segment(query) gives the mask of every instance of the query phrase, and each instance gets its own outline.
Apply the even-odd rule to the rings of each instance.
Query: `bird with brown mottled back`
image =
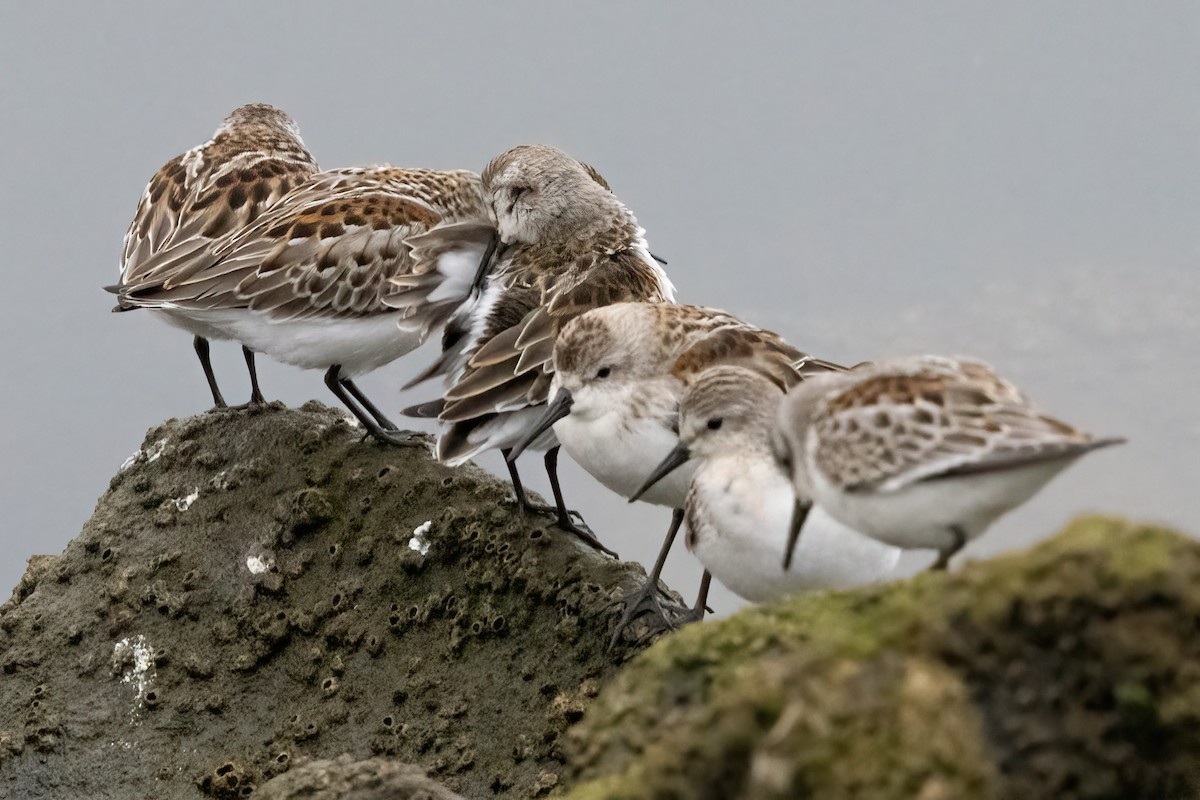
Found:
[[[1123,441],[1115,438],[1100,439],[1038,411],[1014,385],[980,362],[923,355],[877,363],[807,381],[790,394],[780,408],[777,444],[781,460],[787,465],[799,497],[809,498],[847,526],[894,546],[938,550],[937,568],[945,568],[950,558],[969,541],[981,535],[995,519],[1031,498],[1052,478],[1086,452]],[[803,530],[800,519],[792,532],[791,546]]]
[[[130,295],[138,287],[152,286],[199,254],[203,254],[254,221],[295,186],[317,170],[317,165],[302,141],[296,123],[284,112],[267,104],[249,104],[236,109],[228,115],[209,141],[168,161],[148,182],[124,241],[119,282],[108,289],[118,294],[117,312],[149,306],[166,321],[193,334],[194,347],[203,368],[216,407],[226,407],[211,368],[208,339],[233,339],[232,334],[167,304],[146,305]],[[252,403],[262,402],[251,349],[243,349],[252,381]]]
[[[403,433],[363,394],[352,379],[393,361],[421,344],[442,322],[440,310],[394,307],[385,301],[396,290],[392,280],[410,273],[416,263],[407,240],[441,223],[476,222],[487,217],[478,176],[473,172],[394,168],[386,165],[315,172],[243,229],[144,281],[123,287],[122,302],[169,308],[207,323],[250,349],[304,369],[325,369],[325,383],[376,440],[399,445],[419,444],[421,440]],[[441,301],[450,305],[466,300],[484,254],[482,250],[454,267],[441,288]]]
[[[469,317],[447,326],[447,335],[457,329],[459,338],[445,342],[447,354],[426,376],[444,375],[446,388],[440,401],[409,410],[415,415],[437,415],[443,426],[437,445],[440,460],[457,465],[488,449],[507,450],[528,433],[549,398],[554,342],[566,323],[591,309],[623,301],[674,302],[674,288],[659,264],[649,253],[643,232],[633,215],[608,188],[593,168],[552,147],[524,144],[491,160],[481,177],[499,241],[494,259],[481,283],[480,296]],[[557,446],[549,433],[534,445],[548,450],[546,460],[561,526],[595,541],[571,521],[558,489],[556,470]],[[520,501],[528,507],[514,466],[512,476]]]

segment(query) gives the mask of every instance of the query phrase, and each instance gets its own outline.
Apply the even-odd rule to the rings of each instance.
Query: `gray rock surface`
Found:
[[[642,568],[599,556],[553,526],[552,517],[522,514],[505,484],[472,466],[452,470],[434,463],[423,448],[387,448],[368,441],[339,413],[312,402],[299,409],[217,412],[162,424],[117,474],[81,533],[60,556],[37,557],[0,613],[0,795],[19,799],[247,797],[298,759],[383,756],[418,765],[440,783],[468,797],[530,797],[553,790],[566,764],[559,737],[627,653],[605,653],[619,610],[612,602],[644,575]]]
[[[421,768],[383,757],[355,760],[347,755],[334,759],[317,760],[294,767],[287,772],[270,780],[254,793],[255,800],[463,800],[462,796],[452,792],[428,778]]]

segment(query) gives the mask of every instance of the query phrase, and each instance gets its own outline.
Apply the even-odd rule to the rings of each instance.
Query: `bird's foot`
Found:
[[[272,404],[261,397],[257,399],[253,398],[244,403],[231,406],[225,406],[223,409],[233,411],[259,411],[271,405]]]
[[[637,617],[645,617],[649,629],[635,641],[639,643],[654,635],[677,628],[681,623],[677,622],[678,615],[668,615],[659,598],[660,592],[657,582],[647,578],[638,590],[628,593],[613,605],[623,605],[624,611],[613,632],[608,648],[610,652],[615,649],[625,631]]]
[[[361,441],[372,438],[379,444],[402,447],[425,447],[427,443],[423,436],[416,432],[394,431],[379,429],[377,430],[370,430],[365,433]]]
[[[558,517],[559,513],[558,509],[554,506],[546,504],[540,504],[525,500],[519,497],[514,500],[521,508],[523,512],[531,514],[543,514]],[[580,523],[584,523],[581,513],[575,510],[568,510],[568,514],[578,519]]]

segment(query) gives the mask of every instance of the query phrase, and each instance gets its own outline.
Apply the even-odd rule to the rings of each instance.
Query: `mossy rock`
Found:
[[[1055,538],[1025,553],[970,564],[954,574],[930,574],[868,590],[805,597],[690,628],[661,641],[629,664],[570,733],[574,768],[570,800],[622,798],[833,798],[950,800],[954,798],[1157,800],[1200,796],[1200,544],[1170,530],[1104,518],[1083,518]]]

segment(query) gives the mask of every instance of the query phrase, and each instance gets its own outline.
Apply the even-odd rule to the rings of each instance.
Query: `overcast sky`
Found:
[[[1098,433],[1127,435],[1130,445],[1085,458],[968,551],[977,557],[1027,544],[1087,509],[1160,520],[1200,532],[1200,421],[1200,3],[593,3],[155,3],[5,4],[0,12],[0,237],[9,302],[0,320],[0,595],[17,582],[29,554],[59,552],[78,531],[117,468],[159,420],[205,411],[211,402],[187,336],[142,313],[109,314],[121,239],[147,179],[168,158],[207,139],[226,112],[245,102],[271,102],[291,112],[324,168],[370,163],[476,169],[515,143],[549,142],[597,166],[638,217],[685,301],[721,307],[782,333],[801,348],[843,362],[914,352],[970,353],[991,361],[1048,411]],[[651,562],[669,512],[625,504],[571,465],[563,479],[569,500],[623,556]],[[426,348],[360,381],[387,411],[427,397],[398,388],[432,357]],[[320,377],[261,359],[260,376],[268,398],[331,401]],[[214,363],[231,403],[248,395],[238,348],[214,343]],[[666,571],[669,582],[690,596],[700,569],[681,547]],[[716,591],[718,611],[736,607],[729,594]]]

